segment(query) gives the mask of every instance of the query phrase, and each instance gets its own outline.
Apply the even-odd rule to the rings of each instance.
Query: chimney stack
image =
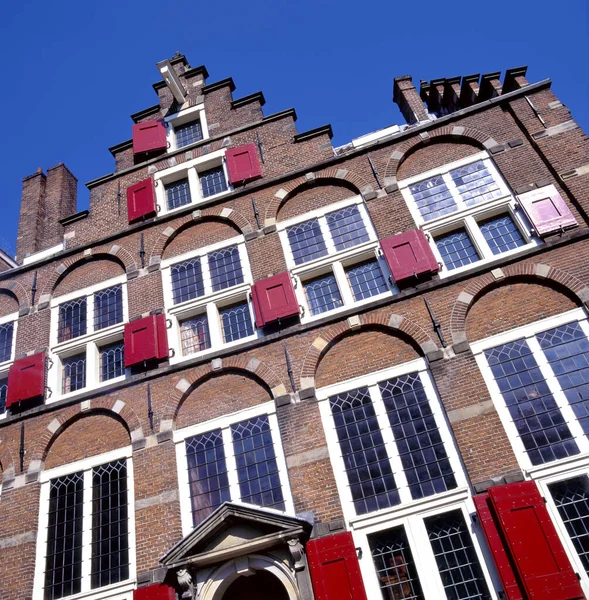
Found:
[[[22,264],[23,259],[29,255],[56,245],[63,241],[63,227],[58,221],[76,212],[77,179],[62,162],[56,166],[47,170],[47,175],[40,169],[34,174],[23,179],[22,197],[18,230],[16,253],[16,262]]]
[[[412,124],[429,120],[424,104],[412,82],[412,77],[408,75],[394,78],[393,100],[399,107],[407,123]]]

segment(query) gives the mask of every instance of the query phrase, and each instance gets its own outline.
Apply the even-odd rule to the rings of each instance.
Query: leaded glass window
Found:
[[[223,167],[218,167],[199,173],[199,177],[202,191],[202,196],[206,198],[222,192],[228,189]]]
[[[311,315],[317,315],[337,308],[343,305],[343,301],[335,278],[333,274],[329,274],[311,280],[304,283],[304,287]]]
[[[409,186],[411,194],[424,221],[428,221],[453,212],[457,210],[457,205],[442,175],[437,175]]]
[[[68,393],[82,389],[86,386],[86,352],[62,359],[62,393]]]
[[[326,218],[336,250],[342,250],[369,241],[369,236],[357,205],[353,205],[328,214],[327,213]]]
[[[202,125],[198,119],[185,124],[175,126],[174,129],[176,137],[176,144],[179,149],[190,144],[194,143],[203,139]]]
[[[319,223],[318,219],[313,219],[287,228],[287,234],[294,260],[296,265],[302,264],[323,256],[327,255],[327,249]]]
[[[450,171],[450,175],[454,183],[461,198],[467,206],[472,206],[481,202],[487,202],[493,200],[502,196],[503,194],[489,169],[482,160],[474,162]]]
[[[0,415],[4,414],[6,410],[6,401],[8,386],[8,377],[0,379]]]
[[[94,294],[94,329],[97,331],[116,324],[122,323],[124,319],[123,312],[123,300],[122,285],[117,285],[98,292]]]
[[[13,333],[14,329],[14,322],[11,322],[0,325],[0,362],[4,362],[10,360],[12,357]]]
[[[64,342],[81,336],[87,334],[87,299],[85,297],[60,304],[58,309],[59,313],[58,330],[58,342]]]
[[[176,304],[202,296],[205,291],[200,258],[195,258],[173,265],[171,269],[172,291],[174,304]]]
[[[121,340],[101,347],[99,350],[100,362],[100,381],[106,381],[124,375],[124,344]]]
[[[237,246],[232,246],[212,252],[208,255],[208,260],[212,289],[214,292],[243,283],[244,279],[240,260],[239,251]]]
[[[185,178],[166,185],[165,189],[168,211],[191,203],[191,195],[190,191],[189,180]]]
[[[523,238],[513,219],[508,215],[502,215],[487,220],[480,223],[480,229],[486,240],[494,255],[500,254],[524,245],[526,243]]]
[[[436,238],[436,245],[439,251],[445,266],[449,271],[478,261],[480,257],[470,237],[465,229],[461,228],[456,230],[451,233]]]
[[[240,303],[219,309],[220,315],[224,342],[228,343],[254,334],[248,302],[245,301]]]
[[[347,268],[346,272],[355,301],[359,301],[388,291],[388,287],[386,283],[381,269],[377,260],[372,260]]]
[[[208,320],[206,313],[185,319],[180,322],[180,328],[182,348],[183,355],[190,355],[210,348],[211,344]]]

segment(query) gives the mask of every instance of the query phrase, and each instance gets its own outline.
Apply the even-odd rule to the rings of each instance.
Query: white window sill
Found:
[[[131,600],[133,595],[133,591],[136,587],[136,580],[133,578],[118,583],[92,590],[78,593],[73,595],[64,596],[61,600],[109,600],[112,598],[116,600]],[[34,595],[34,600],[42,600],[42,593]]]
[[[166,310],[170,315],[174,315],[181,319],[189,316],[189,311],[196,310],[203,307],[211,303],[222,303],[222,305],[231,304],[233,300],[237,301],[242,300],[247,300],[247,296],[250,292],[251,282],[245,282],[241,284],[220,290],[211,294],[201,296],[171,306]]]
[[[262,332],[256,329],[253,323],[255,333],[249,336],[238,339],[231,342],[218,345],[199,352],[185,355],[181,354],[181,347],[177,352],[174,348],[175,356],[169,359],[170,365],[173,365],[189,361],[195,358],[202,358],[219,351],[262,338],[263,336]]]
[[[210,202],[220,199],[232,193],[233,191],[232,186],[228,185],[228,189],[224,191],[217,194],[206,197],[201,197],[186,204],[172,209],[162,206],[161,211],[157,213],[156,219],[161,216],[173,214],[189,208],[190,207],[197,207],[201,206],[206,205]]]
[[[94,332],[90,333],[59,343],[52,347],[52,353],[56,354],[60,354],[76,348],[85,346],[90,342],[100,341],[106,343],[110,343],[109,337],[123,332],[125,323],[123,322],[99,330]]]
[[[305,314],[300,320],[301,324],[305,324],[312,323],[327,316],[337,315],[337,314],[348,310],[357,307],[359,308],[365,305],[380,299],[394,296],[390,290],[350,304],[345,304],[337,308],[314,315],[307,316],[307,308]]]
[[[45,400],[45,404],[51,404],[56,402],[73,398],[105,387],[114,383],[123,382],[126,378],[126,372],[124,375],[100,382],[92,386],[87,386],[78,390],[64,394],[53,392],[51,397]]]

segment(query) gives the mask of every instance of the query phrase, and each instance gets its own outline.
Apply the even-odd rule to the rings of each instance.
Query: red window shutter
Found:
[[[166,129],[163,121],[155,120],[134,124],[132,129],[133,147],[134,154],[144,153],[158,150],[167,149]]]
[[[560,230],[566,228],[572,227],[578,224],[576,219],[571,212],[566,203],[556,189],[554,185],[549,185],[517,196],[521,206],[539,236],[546,235]]]
[[[45,390],[45,353],[41,352],[34,355],[25,357],[15,361],[10,368],[8,378],[8,386],[6,402],[7,409],[18,402],[32,400],[44,396]]]
[[[155,584],[134,590],[133,595],[133,600],[175,600],[175,593],[174,588],[165,584]]]
[[[489,487],[489,497],[508,550],[519,575],[524,591],[531,600],[575,600],[585,598],[576,574],[571,565],[543,500],[534,481],[527,481],[506,485]]]
[[[157,346],[157,354],[156,358],[159,360],[167,359],[169,355],[166,318],[165,314],[156,315],[156,324]]]
[[[367,600],[355,547],[351,532],[344,532],[308,542],[306,547],[312,581],[316,600]]]
[[[439,271],[439,265],[422,230],[411,230],[379,241],[386,260],[394,280],[398,282],[424,274],[433,273]]]
[[[262,327],[268,324],[282,319],[299,315],[300,310],[292,282],[292,280],[289,272],[284,272],[259,281],[254,284],[251,289],[256,318],[256,323],[258,328]]]
[[[494,511],[491,505],[488,494],[484,493],[473,498],[480,524],[493,557],[507,600],[524,600],[524,599],[510,556],[507,552],[500,532],[497,525],[494,515]]]
[[[157,326],[156,315],[150,315],[150,316],[127,323],[124,329],[124,349],[125,367],[133,366],[148,361],[156,359],[159,353],[158,349]]]
[[[152,178],[148,178],[128,187],[127,192],[128,222],[130,223],[145,218],[153,216],[157,213],[155,191],[154,183]]]
[[[261,167],[256,148],[254,144],[249,144],[239,147],[228,149],[225,156],[229,175],[229,180],[231,184],[240,183],[258,177],[262,175]]]

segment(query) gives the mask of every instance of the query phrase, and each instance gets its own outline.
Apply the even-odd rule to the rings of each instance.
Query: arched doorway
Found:
[[[240,576],[232,583],[223,595],[223,600],[289,600],[289,595],[279,579],[267,571],[258,571],[254,575],[248,576]]]

